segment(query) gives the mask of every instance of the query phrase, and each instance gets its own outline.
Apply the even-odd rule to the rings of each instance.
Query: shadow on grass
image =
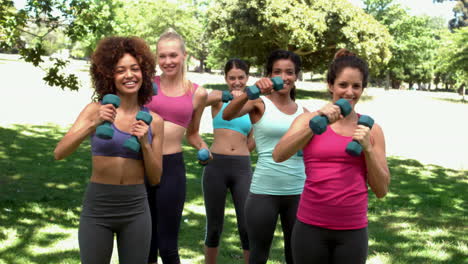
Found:
[[[466,206],[468,185],[467,181],[468,177],[467,171],[458,171],[434,165],[424,165],[415,160],[392,157],[388,159],[392,177],[390,191],[387,197],[380,201],[369,191],[369,238],[376,243],[371,243],[369,253],[388,253],[390,259],[389,263],[463,263],[467,257],[466,247],[468,240],[466,234],[466,222],[467,212]]]
[[[468,104],[468,100],[459,99],[445,98],[441,98],[433,97],[434,99],[447,102],[453,103],[464,104]],[[465,97],[468,98],[468,96]]]
[[[35,126],[16,125],[10,128],[0,128],[0,245],[0,262],[16,264],[29,263],[79,263],[78,242],[73,240],[74,247],[68,248],[57,246],[62,241],[70,238],[70,233],[77,234],[82,197],[91,172],[91,159],[89,143],[85,141],[66,161],[54,161],[52,151],[65,130],[53,125]],[[466,233],[468,172],[448,169],[439,166],[422,164],[416,160],[391,157],[388,159],[392,177],[391,190],[385,199],[378,200],[370,192],[369,205],[369,258],[385,256],[386,260],[379,263],[464,263],[467,255],[466,248],[468,243]],[[181,258],[196,263],[203,263],[203,252],[205,225],[205,214],[201,186],[202,167],[196,162],[196,151],[185,144],[184,151],[187,174],[187,196],[179,241]],[[219,263],[243,263],[232,200],[228,197],[225,221],[220,250]],[[270,263],[280,263],[284,262],[281,232],[278,225],[270,254]],[[203,134],[204,139],[210,144],[213,138],[211,134]],[[253,166],[257,159],[255,154],[252,159]]]
[[[79,210],[85,186],[90,174],[89,166],[90,162],[89,146],[86,142],[69,158],[65,161],[54,161],[53,150],[59,138],[63,135],[63,131],[58,127],[50,125],[42,126],[30,126],[16,125],[11,128],[0,128],[0,183],[1,189],[0,194],[1,222],[0,229],[1,239],[8,239],[8,232],[15,231],[16,240],[8,246],[0,241],[4,246],[0,250],[0,259],[8,263],[64,263],[60,260],[71,258],[79,264],[79,255],[78,250],[71,250],[57,249],[57,252],[48,252],[41,255],[30,250],[31,246],[47,248],[70,236],[65,232],[60,232],[60,228],[66,229],[77,228],[79,219]],[[51,225],[60,227],[57,233],[51,233],[46,229]]]

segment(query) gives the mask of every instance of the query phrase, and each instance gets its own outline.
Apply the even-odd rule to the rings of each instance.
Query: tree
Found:
[[[303,69],[318,72],[323,72],[336,51],[343,46],[352,50],[368,61],[370,66],[374,70],[386,64],[390,57],[389,44],[392,40],[386,28],[359,8],[352,5],[345,0],[324,0],[308,1],[286,0],[258,0],[254,1],[232,0],[223,0],[215,2],[208,11],[209,21],[208,27],[210,39],[210,51],[209,62],[213,64],[223,62],[232,57],[237,57],[247,59],[254,65],[263,65],[268,54],[275,49],[284,49],[296,52],[302,57]]]
[[[447,33],[443,35],[441,41],[443,42],[438,51],[436,72],[437,72],[442,80],[446,85],[450,84],[454,84],[459,87],[461,93],[464,97],[466,87],[468,83],[468,27],[464,27],[457,29],[455,29],[453,33]]]
[[[71,45],[79,41],[88,40],[87,48],[89,53],[94,47],[96,40],[113,32],[112,20],[116,6],[111,0],[96,1],[78,0],[67,1],[49,0],[27,0],[26,7],[18,10],[13,6],[13,1],[3,0],[0,15],[0,50],[17,50],[23,59],[37,67],[41,67],[46,73],[44,79],[48,85],[78,90],[79,84],[76,75],[72,74],[68,75],[62,72],[68,61],[60,58],[49,58],[53,66],[47,66],[44,58],[48,53],[45,43],[52,32],[61,32]]]
[[[120,35],[135,35],[145,39],[154,49],[158,38],[166,29],[171,28],[178,32],[184,38],[189,55],[196,57],[202,64],[207,55],[206,42],[205,38],[204,15],[203,10],[200,9],[206,2],[192,2],[180,0],[175,2],[163,0],[154,1],[150,0],[130,1],[122,1],[122,7],[117,11],[116,22],[116,32]]]
[[[365,11],[373,16],[383,24],[387,26],[390,33],[393,37],[394,41],[390,47],[393,56],[390,60],[386,68],[381,71],[377,77],[384,78],[388,78],[392,88],[398,89],[403,81],[407,82],[411,88],[414,83],[429,83],[432,79],[435,56],[435,51],[438,45],[437,36],[439,28],[434,28],[441,24],[426,16],[410,16],[407,11],[400,6],[393,3],[393,0],[364,0]]]
[[[456,1],[456,3],[453,9],[454,14],[454,18],[449,21],[449,27],[452,31],[454,29],[468,26],[468,0],[432,0],[435,2],[442,3],[440,2],[451,1]]]

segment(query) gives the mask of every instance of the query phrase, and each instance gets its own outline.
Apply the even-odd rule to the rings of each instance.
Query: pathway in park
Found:
[[[455,94],[392,90],[388,91],[375,88],[366,88],[366,94],[373,96],[373,100],[359,103],[357,107],[358,112],[371,115],[383,128],[387,144],[387,155],[398,156],[414,159],[427,164],[435,164],[450,168],[468,170],[468,104],[454,103],[448,100],[461,98]],[[29,64],[17,61],[14,56],[6,55],[0,55],[0,71],[2,75],[2,94],[0,98],[0,126],[7,126],[13,124],[46,124],[51,123],[66,126],[71,124],[85,105],[90,102],[92,92],[85,62],[74,62],[69,71],[77,73],[82,82],[82,88],[78,91],[63,91],[59,88],[46,86],[42,80],[43,72]],[[217,84],[225,82],[223,76],[216,75],[189,73],[189,78],[195,82],[202,84]],[[212,132],[211,117],[211,110],[206,108],[202,118],[201,133]],[[313,111],[327,102],[321,100],[311,99],[299,101],[305,106]],[[321,89],[325,84],[298,83],[298,87],[305,89]],[[249,84],[253,83],[256,78],[250,78]]]

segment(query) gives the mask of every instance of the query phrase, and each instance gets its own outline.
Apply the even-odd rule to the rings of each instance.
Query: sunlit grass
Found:
[[[88,142],[84,142],[76,152],[64,161],[54,161],[52,155],[55,144],[67,129],[53,125],[36,126],[16,125],[0,129],[0,264],[53,263],[80,263],[77,233],[82,197],[90,175],[90,148]],[[367,263],[376,264],[398,264],[417,263],[422,264],[465,263],[468,255],[467,216],[467,198],[468,176],[467,171],[458,171],[403,158],[389,157],[389,164],[392,174],[391,192],[382,200],[377,200],[370,192],[369,205],[369,257]],[[184,151],[187,173],[187,197],[181,225],[180,242],[180,253],[184,263],[203,263],[203,251],[205,228],[205,211],[201,189],[201,176],[203,168],[196,163],[196,151],[185,144]],[[228,199],[219,259],[219,263],[243,263],[241,246],[237,230],[235,213],[230,197]],[[282,232],[278,223],[268,263],[279,264],[284,262]],[[212,142],[212,135],[205,133],[204,137],[208,142]],[[118,263],[116,249],[111,263]],[[256,160],[255,154],[251,161]]]

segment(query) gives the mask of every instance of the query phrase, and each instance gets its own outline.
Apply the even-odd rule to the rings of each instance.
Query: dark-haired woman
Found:
[[[57,160],[62,159],[73,153],[85,139],[90,136],[92,157],[92,175],[85,194],[79,228],[80,255],[82,263],[109,263],[112,254],[114,235],[116,235],[120,263],[147,263],[151,234],[151,221],[145,185],[145,175],[152,186],[159,183],[162,171],[163,119],[143,106],[152,97],[152,81],[155,71],[155,61],[147,44],[140,38],[109,37],[101,40],[91,58],[91,74],[95,91],[100,102],[106,94],[115,94],[121,99],[118,109],[111,104],[103,104],[99,102],[92,102],[84,108],[71,128],[55,148],[54,155]],[[114,133],[112,139],[101,139],[95,133],[97,127],[104,121],[111,122]],[[138,153],[123,147],[124,142],[132,136],[137,137],[141,148]],[[139,111],[148,112],[152,117],[152,122],[148,125],[144,122],[135,118]]]
[[[375,123],[371,129],[363,125],[358,125],[359,114],[353,110],[367,85],[369,71],[366,62],[343,48],[336,55],[329,68],[327,76],[328,88],[332,96],[332,103],[326,105],[318,111],[300,115],[275,148],[273,156],[277,162],[282,162],[302,148],[307,177],[297,215],[297,221],[294,227],[292,242],[294,259],[295,263],[348,263],[357,264],[366,262],[368,246],[367,219],[368,185],[378,198],[384,197],[388,190],[390,175],[386,159],[384,135],[380,126]],[[322,134],[314,134],[309,127],[309,120],[318,115],[324,115],[329,119],[330,123]],[[352,156],[346,153],[347,144],[356,139],[362,146],[363,150],[360,156]],[[332,104],[340,99],[348,100],[353,109],[349,115],[343,117],[338,106]]]
[[[214,139],[210,150],[214,159],[204,168],[203,177],[203,190],[206,212],[205,259],[205,263],[210,264],[216,263],[219,243],[223,227],[226,196],[228,189],[231,193],[237,217],[237,224],[245,261],[247,264],[249,253],[249,244],[245,224],[244,207],[251,180],[251,171],[250,152],[256,147],[253,138],[252,127],[249,115],[245,115],[226,122],[222,117],[224,109],[228,106],[230,102],[223,102],[223,92],[216,90],[208,95],[207,106],[211,106],[214,132]],[[249,66],[245,61],[238,59],[230,59],[225,66],[225,78],[230,94],[236,97],[244,93],[249,74]]]
[[[253,176],[245,207],[246,222],[250,248],[249,263],[259,264],[267,262],[272,241],[278,217],[280,217],[284,238],[284,247],[285,257],[288,264],[292,263],[290,239],[300,196],[302,192],[305,176],[302,157],[295,155],[283,163],[275,163],[272,158],[272,153],[276,144],[288,129],[295,118],[306,110],[295,101],[295,82],[300,71],[301,63],[299,56],[290,51],[278,50],[270,54],[266,66],[267,78],[262,78],[255,84],[265,96],[250,100],[246,92],[236,98],[224,109],[223,118],[229,120],[249,113],[253,125],[254,136],[258,154],[258,160]],[[277,91],[273,90],[273,84],[270,77],[280,76],[284,82],[284,88]]]

